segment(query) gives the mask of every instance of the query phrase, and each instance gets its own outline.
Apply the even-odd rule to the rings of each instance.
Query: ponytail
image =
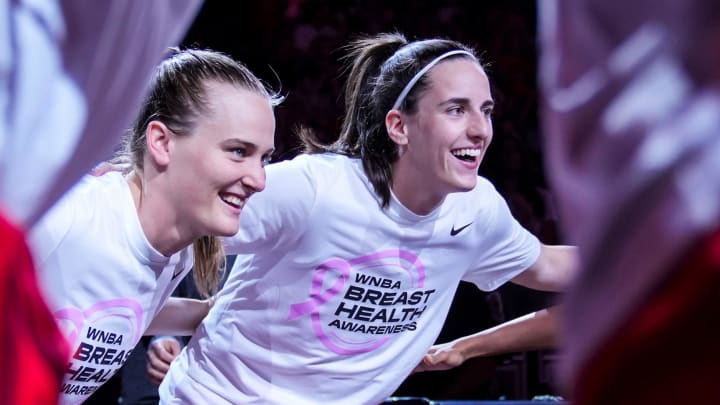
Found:
[[[219,285],[220,275],[224,272],[225,262],[223,246],[218,237],[212,236],[204,236],[193,243],[194,265],[193,272],[195,284],[201,296],[206,298],[213,295],[218,291]]]
[[[395,107],[407,114],[415,114],[418,100],[429,84],[423,69],[439,57],[455,58],[460,57],[471,58],[479,62],[474,51],[458,42],[442,39],[432,39],[410,42],[400,33],[385,33],[370,37],[364,37],[354,41],[344,48],[346,52],[344,71],[347,75],[345,87],[345,111],[339,138],[333,144],[325,146],[318,143],[310,131],[304,130],[299,134],[307,152],[333,152],[361,158],[367,177],[381,200],[383,208],[388,206],[391,197],[392,167],[398,158],[399,147],[388,135],[385,120],[386,114]],[[399,105],[394,107],[396,100],[400,100]]]

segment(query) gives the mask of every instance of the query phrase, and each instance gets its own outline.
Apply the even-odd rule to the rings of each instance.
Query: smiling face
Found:
[[[240,213],[248,198],[254,193],[263,190],[265,186],[265,174],[264,165],[268,162],[274,147],[275,120],[270,102],[266,96],[226,83],[210,82],[206,87],[206,98],[209,102],[208,112],[199,114],[194,127],[188,135],[172,135],[169,145],[170,162],[167,167],[169,190],[178,217],[187,227],[186,232],[197,235],[231,236],[238,231]]]
[[[491,116],[493,104],[488,78],[481,66],[475,61],[468,58],[456,58],[441,62],[427,73],[428,86],[419,98],[416,111],[410,114],[401,113],[396,135],[391,135],[400,146],[400,156],[393,168],[393,191],[408,208],[419,213],[426,212],[437,206],[448,193],[471,190],[476,184],[478,167],[492,139],[492,125]]]

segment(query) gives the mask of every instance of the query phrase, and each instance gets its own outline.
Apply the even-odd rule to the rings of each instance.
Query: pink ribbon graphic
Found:
[[[131,330],[133,342],[138,342],[142,334],[143,318],[143,313],[142,308],[136,300],[125,298],[121,298],[97,303],[84,310],[73,307],[67,307],[54,312],[54,316],[59,322],[68,321],[72,324],[72,329],[66,332],[66,337],[71,345],[71,347],[75,347],[78,343],[81,331],[86,322],[93,324],[106,318],[115,317],[124,318],[127,322]]]
[[[387,342],[391,337],[371,338],[360,341],[344,339],[335,332],[331,332],[332,338],[325,333],[320,315],[319,308],[344,291],[346,284],[351,276],[351,269],[356,268],[356,270],[393,267],[400,267],[405,271],[410,280],[410,286],[414,288],[422,288],[425,280],[425,270],[419,258],[413,253],[398,249],[387,249],[353,259],[348,261],[336,258],[328,260],[316,268],[312,281],[310,296],[307,301],[291,305],[288,320],[292,320],[310,314],[313,330],[317,338],[329,349],[336,353],[346,355],[363,353],[375,350]],[[338,276],[331,286],[323,291],[324,279],[334,273]],[[400,259],[398,264],[392,260]]]

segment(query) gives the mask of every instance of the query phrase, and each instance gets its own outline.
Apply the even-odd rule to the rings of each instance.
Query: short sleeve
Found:
[[[540,241],[513,217],[505,200],[491,185],[490,190],[481,197],[489,201],[488,210],[482,213],[484,218],[478,220],[484,223],[485,230],[483,238],[478,244],[475,265],[470,267],[463,279],[472,282],[485,291],[491,291],[513,278],[536,262],[540,254]]]

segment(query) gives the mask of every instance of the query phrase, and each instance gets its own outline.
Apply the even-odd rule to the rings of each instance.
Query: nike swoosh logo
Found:
[[[456,229],[453,224],[453,227],[450,232],[451,237],[452,236],[455,236],[462,231],[471,225],[474,222],[471,222],[461,227]]]
[[[178,277],[179,275],[183,273],[183,271],[181,268],[180,270],[176,270],[174,271],[172,276],[171,281]]]

